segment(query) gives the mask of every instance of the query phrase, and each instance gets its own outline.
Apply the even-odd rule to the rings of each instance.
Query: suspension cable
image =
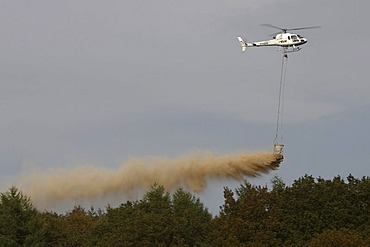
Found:
[[[284,99],[284,87],[286,76],[288,57],[286,53],[287,52],[283,52],[281,70],[280,83],[279,92],[278,105],[277,114],[276,133],[274,141],[275,144],[279,142],[282,143],[283,139],[283,109],[284,103],[283,105]]]

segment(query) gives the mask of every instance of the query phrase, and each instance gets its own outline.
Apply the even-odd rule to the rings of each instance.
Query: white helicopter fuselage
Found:
[[[238,38],[242,51],[245,51],[247,47],[251,47],[270,46],[278,46],[286,48],[292,48],[292,51],[297,51],[301,49],[297,46],[299,46],[304,44],[307,43],[307,39],[297,34],[287,33],[278,33],[275,38],[270,40],[258,41],[249,43],[244,41],[241,37],[238,37]]]

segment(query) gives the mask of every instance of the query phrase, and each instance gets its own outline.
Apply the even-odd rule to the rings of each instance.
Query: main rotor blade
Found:
[[[285,30],[299,30],[308,29],[312,29],[321,28],[321,26],[311,26],[310,27],[306,27],[294,28],[290,28]]]
[[[308,29],[312,29],[321,28],[321,26],[312,26],[306,27],[290,28],[283,28],[279,27],[269,24],[262,24],[261,26],[269,27],[273,28],[278,29],[285,33],[288,31],[299,30]],[[270,35],[268,36],[275,36],[280,33],[282,32],[278,32]]]
[[[287,29],[282,28],[269,24],[262,24],[261,26],[269,27],[282,30],[283,31]]]
[[[283,33],[281,32],[282,31],[278,32],[268,35],[268,36],[273,37],[275,37],[277,35]]]

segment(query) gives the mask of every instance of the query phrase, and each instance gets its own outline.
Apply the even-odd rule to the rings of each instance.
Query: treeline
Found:
[[[279,177],[273,178],[271,188],[251,185],[246,181],[234,191],[224,187],[224,202],[217,216],[212,216],[200,200],[182,189],[170,194],[160,185],[153,185],[141,200],[126,202],[115,208],[108,206],[103,210],[87,209],[77,206],[64,214],[58,214],[54,212],[40,212],[35,209],[29,198],[16,188],[12,187],[0,195],[0,246],[213,246],[246,246],[250,247],[269,246],[338,246],[353,247],[370,246],[370,177],[358,179],[350,175],[346,180],[338,176],[331,180],[317,179],[306,175],[287,187]]]

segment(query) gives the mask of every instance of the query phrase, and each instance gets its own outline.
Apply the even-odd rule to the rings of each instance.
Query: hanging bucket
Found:
[[[280,154],[282,154],[283,149],[284,145],[282,144],[277,144],[279,143],[275,144],[274,145],[274,152]]]

